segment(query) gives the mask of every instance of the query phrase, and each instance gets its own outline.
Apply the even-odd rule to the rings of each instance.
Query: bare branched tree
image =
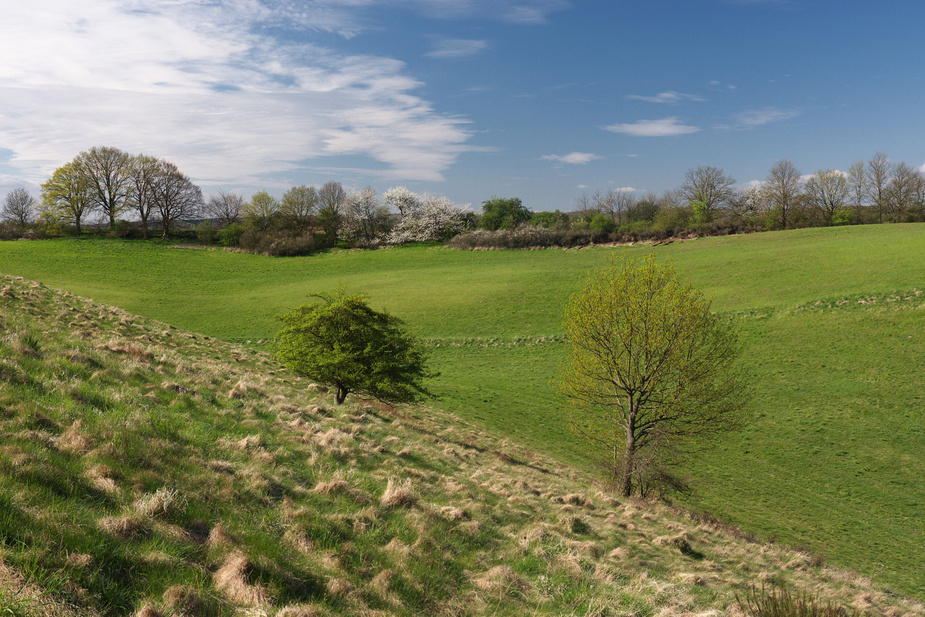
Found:
[[[878,152],[868,161],[867,166],[868,193],[871,202],[877,212],[878,222],[883,222],[883,217],[886,211],[886,191],[890,181],[890,174],[891,168],[889,160],[886,154],[882,152]]]
[[[892,168],[891,180],[884,194],[885,205],[889,218],[894,221],[902,221],[914,208],[923,183],[925,183],[925,178],[922,173],[902,161]]]
[[[341,184],[335,181],[330,181],[321,186],[318,192],[318,202],[319,206],[318,221],[325,234],[327,241],[331,244],[335,243],[343,222],[343,210],[346,194]]]
[[[734,186],[736,181],[733,177],[725,175],[722,169],[710,166],[700,166],[694,169],[688,170],[685,176],[686,180],[681,189],[682,194],[690,203],[702,203],[706,219],[710,220],[716,211],[734,195]]]
[[[831,225],[835,214],[839,209],[845,206],[850,190],[846,175],[842,172],[830,169],[819,171],[807,181],[805,187],[806,197],[810,206],[819,212],[826,225]]]
[[[154,184],[155,204],[160,215],[163,231],[163,237],[168,237],[171,228],[178,222],[192,218],[200,214],[203,200],[201,190],[191,182],[190,178],[181,172],[175,164],[161,160],[160,169]]]
[[[147,155],[139,155],[132,158],[130,169],[130,176],[126,200],[129,206],[137,212],[142,224],[143,234],[146,239],[149,233],[149,218],[155,207],[155,182],[160,172],[160,162],[157,158]]]
[[[95,147],[78,155],[74,160],[85,175],[91,197],[96,207],[109,221],[110,229],[114,226],[117,217],[125,208],[132,176],[132,158],[128,153],[114,147]]]
[[[314,186],[299,185],[291,188],[283,195],[280,208],[280,212],[286,221],[286,225],[299,232],[304,232],[310,228],[318,207],[318,192]]]
[[[763,185],[763,191],[770,207],[777,212],[777,223],[781,228],[786,229],[788,225],[788,216],[794,208],[798,207],[803,186],[802,174],[791,161],[785,159],[777,162],[770,171],[768,177]]]
[[[221,227],[226,227],[230,224],[240,222],[245,205],[245,201],[243,197],[234,193],[226,193],[220,190],[219,193],[210,197],[204,208],[204,213],[209,217],[218,221]]]
[[[850,166],[848,173],[848,181],[850,197],[850,202],[854,207],[858,220],[861,220],[863,209],[869,193],[869,182],[864,161],[857,161]]]
[[[603,193],[599,191],[594,194],[593,198],[593,208],[602,215],[608,217],[616,224],[622,224],[628,210],[635,205],[636,201],[634,193],[630,190],[611,189]]]
[[[361,189],[355,189],[350,191],[346,198],[345,203],[346,216],[353,238],[369,245],[379,236],[387,232],[388,222],[388,206],[380,205],[376,192],[372,187],[368,186]]]
[[[0,210],[0,219],[14,222],[20,227],[24,229],[28,227],[36,220],[37,201],[28,190],[22,187],[18,187],[9,192],[4,200],[2,210]]]

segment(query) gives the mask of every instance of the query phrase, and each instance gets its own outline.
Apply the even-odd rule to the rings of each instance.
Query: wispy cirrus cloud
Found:
[[[38,181],[82,150],[100,144],[167,157],[203,184],[233,182],[272,186],[271,177],[317,165],[328,157],[352,156],[366,162],[367,176],[406,180],[437,181],[467,147],[467,120],[438,112],[416,92],[422,84],[408,75],[404,64],[388,57],[344,54],[306,41],[318,28],[348,36],[362,26],[348,9],[373,4],[372,0],[297,3],[289,0],[178,0],[168,3],[144,3],[139,0],[99,0],[92,3],[74,3],[67,0],[39,0],[4,7],[4,35],[0,42],[0,147],[13,151],[7,166],[16,169],[24,180]]]
[[[398,0],[355,0],[362,3],[401,4],[414,7],[432,17],[448,19],[469,18],[474,17],[511,23],[531,25],[546,24],[551,14],[567,9],[571,4],[569,0]],[[334,4],[338,0],[329,0]]]
[[[719,130],[746,130],[774,123],[788,120],[798,116],[801,112],[794,110],[784,110],[774,107],[767,107],[765,108],[745,111],[735,115],[732,123],[720,125],[714,127]]]
[[[589,153],[577,152],[573,152],[565,155],[545,155],[540,158],[543,160],[547,160],[559,163],[576,165],[574,164],[579,164],[583,165],[595,160],[600,160],[604,157]]]
[[[605,130],[634,136],[649,137],[667,137],[694,133],[700,131],[700,128],[682,123],[677,117],[666,117],[666,118],[650,120],[640,120],[634,123],[626,124],[617,124],[601,127]]]
[[[623,98],[630,100],[637,100],[660,104],[675,104],[686,100],[702,102],[705,99],[697,95],[675,92],[676,91],[666,91],[653,96],[629,95]]]
[[[487,41],[475,39],[459,39],[437,38],[433,42],[434,49],[426,54],[427,57],[441,59],[459,59],[477,55],[488,49],[489,45]]]

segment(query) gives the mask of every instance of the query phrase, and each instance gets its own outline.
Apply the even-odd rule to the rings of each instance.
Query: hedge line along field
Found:
[[[76,240],[0,243],[0,272],[19,275],[189,329],[236,342],[269,340],[277,328],[272,316],[306,301],[308,293],[341,287],[369,293],[374,304],[402,318],[432,347],[435,368],[443,373],[433,386],[443,396],[435,405],[515,438],[526,446],[586,468],[594,461],[569,431],[565,409],[551,385],[565,348],[560,323],[563,303],[579,286],[580,277],[615,254],[650,252],[672,259],[685,278],[714,299],[715,310],[733,315],[740,322],[755,393],[750,423],[697,455],[685,470],[696,491],[681,502],[766,537],[809,550],[903,592],[925,598],[925,570],[919,552],[925,541],[920,512],[925,500],[925,419],[922,414],[925,389],[919,377],[925,368],[925,261],[925,227],[914,224],[791,231],[680,242],[664,245],[571,250],[462,252],[427,246],[370,251],[348,251],[303,258],[279,259],[221,251],[176,248],[166,244]]]

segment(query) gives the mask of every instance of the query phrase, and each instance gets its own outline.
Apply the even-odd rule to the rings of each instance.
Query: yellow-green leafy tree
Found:
[[[581,291],[575,294],[567,305],[564,324],[570,345],[558,389],[572,401],[572,427],[595,448],[595,452],[603,461],[622,496],[643,492],[661,481],[671,483],[675,477],[668,471],[687,447],[703,436],[731,429],[740,423],[748,388],[737,363],[741,351],[734,323],[711,312],[711,304],[701,293],[681,280],[672,266],[657,262],[653,256],[643,259],[614,260],[609,266],[587,278]]]

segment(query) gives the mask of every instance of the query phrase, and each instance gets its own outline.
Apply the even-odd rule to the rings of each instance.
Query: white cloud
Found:
[[[413,93],[422,85],[407,75],[404,63],[384,57],[346,55],[298,40],[317,28],[346,35],[360,28],[348,9],[372,4],[374,0],[333,0],[302,3],[291,0],[177,0],[167,3],[146,3],[139,0],[96,0],[91,3],[62,0],[34,0],[28,3],[9,3],[4,9],[4,33],[0,44],[0,148],[14,152],[8,165],[27,180],[38,181],[82,150],[100,144],[167,157],[202,184],[245,183],[268,185],[268,176],[315,165],[326,156],[355,155],[370,161],[366,174],[401,180],[437,180],[466,148],[469,132],[464,119],[436,112],[427,101]],[[286,30],[287,39],[266,33]]]
[[[429,15],[440,18],[453,19],[478,17],[521,24],[532,25],[547,23],[549,14],[566,9],[571,3],[567,0],[406,0],[405,4],[415,5]],[[378,0],[384,5],[395,0]]]
[[[427,57],[448,59],[463,58],[479,54],[488,48],[488,43],[483,40],[459,39],[435,39],[434,50],[426,54]]]
[[[560,163],[569,164],[586,164],[589,162],[602,159],[604,157],[589,153],[573,152],[566,155],[547,155],[541,156],[542,160],[548,160]]]
[[[751,110],[739,113],[736,117],[736,125],[741,128],[750,128],[790,119],[799,115],[799,111],[789,110],[783,110],[773,107],[768,107],[763,109]]]
[[[639,100],[653,103],[664,104],[671,104],[678,103],[685,100],[698,101],[706,100],[696,95],[681,93],[673,91],[666,91],[653,96],[629,95],[623,98],[631,100]]]
[[[616,124],[604,127],[604,130],[636,136],[651,137],[660,137],[673,136],[692,133],[700,131],[700,128],[681,123],[677,117],[667,117],[662,119],[652,120],[640,120],[631,124]]]

